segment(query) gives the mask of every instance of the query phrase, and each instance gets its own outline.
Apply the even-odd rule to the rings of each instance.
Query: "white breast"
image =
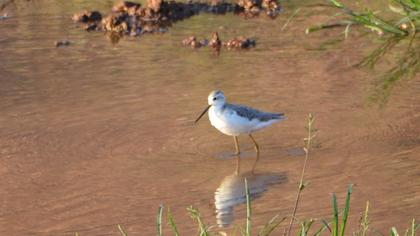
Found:
[[[217,107],[212,106],[209,110],[209,119],[212,125],[221,132],[227,135],[233,136],[237,136],[241,134],[248,134],[261,128],[263,123],[256,119],[249,120],[249,119],[239,116],[234,111],[226,109],[222,109]]]

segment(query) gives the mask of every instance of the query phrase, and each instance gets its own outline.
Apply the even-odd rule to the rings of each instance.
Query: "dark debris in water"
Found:
[[[229,50],[238,49],[248,49],[256,46],[256,41],[253,39],[246,38],[241,36],[242,37],[236,37],[232,39],[222,42],[217,32],[213,32],[211,40],[205,39],[198,41],[196,37],[197,36],[191,36],[183,40],[182,43],[185,46],[193,48],[199,48],[203,47],[208,46],[212,48],[217,51],[218,51],[223,47]]]
[[[78,13],[74,14],[72,18],[74,22],[89,23],[94,23],[98,21],[102,20],[102,16],[100,12],[96,11],[85,11]]]
[[[217,14],[223,14],[230,12],[246,16],[258,16],[260,12],[264,12],[271,17],[275,17],[280,11],[280,7],[277,0],[239,0],[234,4],[224,2],[224,0],[208,0],[208,2],[177,2],[173,0],[168,1],[162,0],[148,0],[145,7],[138,3],[127,1],[121,1],[114,5],[110,14],[103,16],[99,11],[83,11],[72,16],[73,21],[83,24],[83,28],[87,31],[103,31],[112,32],[120,36],[126,35],[133,36],[138,36],[145,33],[158,33],[165,32],[174,22],[182,20],[198,14],[202,12]],[[221,48],[220,40],[216,39],[214,34],[208,45],[214,48]],[[193,47],[199,47],[204,45],[191,38],[189,45]]]
[[[212,35],[212,37],[210,41],[209,42],[209,46],[218,51],[219,50],[220,50],[222,44],[218,34],[217,32],[213,32]]]
[[[265,12],[266,15],[272,18],[276,17],[280,11],[280,6],[277,0],[238,0],[236,4],[237,8],[239,8],[236,13],[242,14],[247,17],[255,17],[260,15],[260,13]]]
[[[229,40],[223,43],[223,46],[227,48],[228,50],[235,49],[246,49],[257,46],[256,45],[256,41],[253,39],[246,38],[242,37],[236,37],[236,38]]]
[[[201,47],[208,46],[209,42],[207,39],[205,39],[198,41],[196,37],[194,36],[190,36],[182,41],[182,43],[184,46],[188,46],[192,48],[199,48]]]
[[[59,41],[55,41],[54,45],[58,48],[59,47],[65,47],[70,45],[71,44],[70,41],[66,40],[63,40]]]

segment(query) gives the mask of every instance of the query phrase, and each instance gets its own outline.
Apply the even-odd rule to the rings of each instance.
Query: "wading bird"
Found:
[[[227,103],[226,98],[223,92],[219,90],[211,92],[208,97],[208,105],[198,118],[195,121],[196,124],[206,112],[209,111],[209,119],[212,125],[221,132],[227,135],[234,137],[235,146],[236,150],[235,154],[239,156],[240,150],[238,140],[238,136],[242,134],[247,134],[253,142],[257,155],[259,155],[259,146],[253,137],[252,133],[279,121],[286,119],[283,113],[272,113],[260,111],[246,106]]]

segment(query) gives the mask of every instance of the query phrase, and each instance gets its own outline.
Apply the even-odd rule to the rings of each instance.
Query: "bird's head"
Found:
[[[226,103],[226,99],[223,92],[219,90],[215,90],[210,93],[208,97],[208,105],[201,114],[195,121],[195,123],[197,123],[205,113],[209,110],[211,106],[219,107],[224,105]]]
[[[210,93],[208,97],[208,104],[211,106],[223,106],[225,104],[226,100],[225,96],[223,92],[219,90],[215,90]]]

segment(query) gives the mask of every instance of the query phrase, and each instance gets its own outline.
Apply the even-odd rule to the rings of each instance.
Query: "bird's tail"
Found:
[[[280,120],[287,120],[287,117],[283,114],[285,113],[276,113],[275,115],[274,113],[274,118]]]

